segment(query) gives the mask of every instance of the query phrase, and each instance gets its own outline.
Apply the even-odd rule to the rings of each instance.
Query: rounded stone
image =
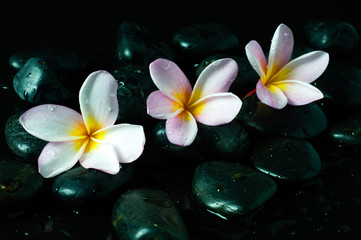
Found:
[[[44,147],[47,143],[47,142],[36,137],[28,133],[19,122],[19,118],[22,113],[16,113],[9,118],[6,123],[5,128],[5,137],[8,147],[17,155],[27,160],[28,161],[35,162]]]
[[[361,148],[361,114],[357,114],[352,116],[347,117],[335,124],[330,128],[328,132],[331,139],[342,146],[350,147]]]
[[[252,150],[251,157],[251,161],[254,167],[260,171],[273,177],[279,179],[291,181],[302,181],[311,179],[318,175],[321,169],[321,161],[318,153],[312,145],[308,141],[303,139],[281,138],[264,138],[255,144]]]
[[[294,106],[288,105],[284,108],[280,110],[275,109],[264,104],[257,99],[257,96],[254,95],[243,100],[243,105],[237,117],[242,123],[246,130],[250,129],[260,133],[272,136],[284,137],[309,138],[317,136],[325,130],[327,126],[327,119],[325,114],[322,110],[316,103],[312,103],[301,106]]]
[[[329,19],[323,19],[319,20],[313,20],[308,22],[305,27],[305,35],[307,40],[310,45],[316,49],[324,50],[329,51],[333,53],[347,53],[351,51],[357,47],[359,42],[359,35],[357,31],[353,25],[347,22]]]
[[[112,217],[112,223],[119,240],[120,239],[129,240],[154,239],[165,240],[184,240],[188,239],[188,232],[181,216],[174,204],[165,192],[159,190],[149,189],[136,189],[132,190],[129,190],[120,196],[113,206]]]
[[[173,36],[172,40],[175,47],[179,52],[185,56],[195,58],[203,58],[214,54],[221,53],[229,53],[233,51],[238,49],[239,45],[239,41],[236,35],[225,26],[221,24],[217,23],[210,22],[206,22],[188,26],[176,32]]]
[[[72,100],[74,96],[72,92],[62,83],[64,75],[64,71],[62,75],[62,70],[58,63],[52,60],[45,59],[39,58],[30,58],[25,64],[17,73],[14,77],[13,82],[13,86],[15,91],[19,96],[23,100],[27,102],[32,104],[53,103],[61,103],[68,102]]]
[[[28,164],[11,159],[1,157],[0,162],[0,209],[5,211],[14,208],[12,207],[20,208],[23,206],[28,204],[32,198],[34,198],[40,191],[43,184],[43,179],[37,171],[36,167],[30,164]]]
[[[56,199],[69,205],[79,205],[93,201],[99,201],[109,197],[128,183],[133,175],[133,166],[130,164],[124,164],[117,175],[112,175],[92,169],[86,169],[80,166],[74,168],[56,177],[52,185],[52,192]]]
[[[267,176],[250,168],[237,163],[224,161],[215,161],[200,164],[196,169],[193,177],[192,188],[193,194],[203,208],[212,213],[224,219],[236,218],[254,211],[259,208],[274,195],[277,189],[277,186],[274,181]]]

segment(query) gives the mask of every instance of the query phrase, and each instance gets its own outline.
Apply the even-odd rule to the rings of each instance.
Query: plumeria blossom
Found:
[[[268,63],[260,45],[254,40],[248,43],[245,48],[248,59],[251,64],[260,77],[255,90],[258,98],[265,104],[277,109],[281,109],[288,104],[293,105],[304,105],[323,98],[322,92],[310,84],[315,80],[323,73],[327,66],[329,61],[329,57],[328,53],[321,51],[314,51],[303,55],[291,61],[290,62],[294,43],[293,34],[290,28],[283,24],[280,24],[274,33],[268,58]]]
[[[114,125],[118,115],[117,89],[118,84],[111,74],[105,71],[97,71],[90,74],[83,84],[80,90],[79,97],[81,114],[74,110],[64,106],[51,104],[37,106],[30,109],[21,115],[19,121],[26,131],[35,136],[41,139],[49,142],[42,151],[38,159],[38,165],[40,174],[44,177],[53,177],[71,168],[79,161],[84,168],[91,168],[100,170],[110,174],[114,174],[118,173],[121,167],[119,163],[128,163],[137,159],[141,154],[144,148],[145,140],[145,135],[142,126],[127,124],[122,124]]]
[[[236,62],[229,58],[225,58],[216,61],[207,66],[199,76],[193,89],[188,79],[178,66],[174,62],[164,59],[158,59],[150,64],[150,74],[155,85],[159,88],[148,96],[147,103],[147,113],[151,116],[157,119],[166,119],[166,134],[169,141],[174,144],[182,146],[189,146],[194,140],[197,133],[197,122],[211,126],[215,126],[228,123],[233,120],[241,108],[242,102],[237,96],[228,91],[238,72],[238,66]]]

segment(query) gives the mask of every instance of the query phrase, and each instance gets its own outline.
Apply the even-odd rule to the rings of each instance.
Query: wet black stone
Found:
[[[355,49],[358,45],[359,41],[359,35],[357,31],[353,25],[347,22],[329,19],[323,19],[321,20],[313,20],[308,22],[305,26],[305,35],[308,42],[312,47],[316,49],[328,51],[332,53],[337,53],[341,54],[348,53]]]
[[[198,154],[202,156],[206,159],[230,159],[241,155],[246,153],[250,145],[250,141],[247,133],[240,123],[234,120],[230,123],[218,126],[207,126],[202,124],[198,124],[197,142],[194,144],[194,148],[200,153]]]
[[[88,60],[78,54],[74,52],[61,51],[57,50],[47,49],[41,49],[37,50],[32,50],[21,52],[16,53],[11,56],[9,60],[9,65],[15,70],[20,70],[30,58],[34,58],[35,57],[39,58],[52,60],[58,63],[62,68],[74,71],[79,71],[86,68],[89,64]]]
[[[361,104],[361,70],[357,67],[345,65],[329,65],[321,77],[314,82],[314,85],[322,91],[326,99],[331,102],[340,105],[351,106]]]
[[[25,64],[17,73],[14,77],[13,84],[14,89],[21,99],[31,104],[54,103],[63,103],[72,100],[74,97],[73,93],[63,84],[64,80],[64,71],[56,61],[39,58],[30,58]]]
[[[293,181],[299,181],[308,180],[318,175],[321,169],[321,163],[319,155],[313,146],[308,141],[303,139],[281,138],[265,138],[256,142],[252,150],[251,157],[251,162],[255,168],[262,172],[278,179]]]
[[[35,198],[40,191],[43,184],[43,179],[37,171],[36,167],[30,164],[28,164],[11,159],[1,157],[0,160],[0,211],[7,211],[16,208],[20,210],[31,202],[30,200]]]
[[[328,131],[329,135],[333,141],[334,141],[342,146],[350,147],[361,148],[361,114],[357,114],[352,116],[346,117],[344,119],[330,127]]]
[[[166,58],[171,60],[174,54],[172,50],[164,41],[160,40],[157,36],[152,34],[149,30],[132,21],[124,21],[119,27],[116,42],[116,56],[118,61],[123,61],[141,64],[145,63],[147,65],[154,60],[158,58]]]
[[[237,117],[242,123],[245,128],[253,130],[263,134],[274,136],[284,136],[300,138],[309,138],[317,136],[325,130],[327,126],[327,120],[326,116],[320,107],[316,103],[312,103],[302,106],[292,106],[288,105],[284,108],[280,110],[274,109],[262,103],[258,100],[256,95],[247,98],[243,101],[243,105],[241,110]]]
[[[225,26],[218,23],[206,22],[192,25],[179,30],[174,34],[172,40],[175,47],[183,56],[190,57],[200,59],[216,54],[223,53],[230,53],[233,51],[238,50],[239,45],[239,41],[236,35]]]
[[[56,177],[52,185],[52,192],[56,199],[69,205],[75,206],[94,201],[99,201],[110,198],[113,195],[120,189],[128,184],[132,177],[134,168],[131,164],[124,164],[117,175],[112,175],[92,169],[86,169],[80,166],[74,168]]]
[[[146,107],[146,100],[151,92],[157,90],[149,74],[148,68],[142,65],[137,65],[128,63],[130,64],[121,64],[118,68],[113,71],[113,75],[118,83],[117,97],[118,99],[119,111],[117,120],[120,122],[138,123],[148,118]]]
[[[172,240],[184,240],[188,239],[188,232],[181,216],[174,204],[165,192],[159,190],[147,189],[134,189],[126,192],[114,203],[112,214],[112,223],[119,240],[120,239],[130,239],[134,240],[147,239]]]
[[[27,132],[22,126],[19,122],[19,118],[23,112],[12,115],[7,121],[5,127],[5,138],[8,146],[16,155],[21,157],[25,160],[31,162],[36,162],[38,157],[43,149],[47,142],[35,137]]]
[[[192,190],[193,194],[199,202],[206,210],[223,218],[236,218],[254,211],[260,207],[275,194],[277,187],[274,181],[267,176],[250,168],[237,163],[222,161],[216,161],[212,162],[207,162],[200,165],[196,169],[193,177]]]

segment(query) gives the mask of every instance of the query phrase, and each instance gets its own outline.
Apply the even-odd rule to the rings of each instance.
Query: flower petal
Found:
[[[51,142],[46,145],[42,151],[39,157],[38,162],[38,166],[39,172],[43,177],[48,178],[53,177],[68,170],[74,166],[80,158],[83,153],[86,146],[86,141],[82,140],[75,140],[77,141],[57,142]]]
[[[321,91],[315,87],[308,83],[307,83],[300,81],[292,80],[288,80],[286,81],[282,81],[282,83],[276,85],[283,91],[283,92],[286,96],[288,100],[288,104],[297,106],[300,105],[304,105],[323,98],[323,95]]]
[[[160,91],[161,91],[168,97],[180,103],[184,103],[188,102],[190,96],[192,91],[192,88],[188,79],[179,67],[173,62],[169,60],[160,58],[152,62],[149,67],[151,76],[153,81]]]
[[[261,102],[267,105],[276,109],[280,109],[284,108],[287,104],[288,101],[286,95],[277,87],[273,85],[265,86],[264,85],[261,80],[259,80],[256,86],[256,93]]]
[[[310,83],[317,79],[325,70],[328,64],[329,60],[329,54],[325,52],[321,51],[314,51],[303,55],[293,60],[280,70],[280,71],[275,77],[275,81],[280,81],[288,79],[294,79],[300,81],[307,82],[305,83]]]
[[[265,78],[267,71],[267,61],[263,51],[259,43],[253,40],[248,43],[245,48],[247,57],[252,66],[261,78]]]
[[[146,104],[147,104],[147,113],[154,118],[159,119],[166,119],[171,118],[177,115],[183,110],[183,106],[182,106],[177,102],[163,94],[160,90],[158,90],[153,92],[148,96]]]
[[[233,59],[229,58],[223,58],[225,59],[220,59],[212,63],[205,68],[201,73],[198,79],[195,84],[190,101],[190,103],[195,102],[208,95],[216,93],[224,92],[228,92],[231,85],[235,79],[238,73],[238,64]]]
[[[112,145],[110,144],[106,144],[96,143],[92,141],[88,144],[89,149],[87,149],[81,157],[79,161],[82,166],[87,169],[91,168],[95,169],[111,174],[115,174],[119,172],[121,166],[120,165],[117,159],[117,156],[115,151]],[[91,144],[95,144],[95,146],[91,146]]]
[[[99,131],[95,136],[97,139],[100,135],[100,141],[112,145],[117,156],[118,161],[121,163],[129,163],[139,158],[142,153],[144,149],[145,141],[145,135],[143,127],[139,125],[125,124],[118,124]]]
[[[170,119],[167,119],[166,124],[166,134],[169,141],[174,144],[181,146],[189,146],[194,140],[196,136],[198,130],[196,121],[192,115],[187,111],[183,111],[175,117]]]
[[[283,67],[290,61],[293,49],[294,41],[293,34],[290,28],[283,24],[280,24],[276,30],[272,39],[268,60],[268,70],[267,75],[269,78],[274,75]]]
[[[118,113],[117,90],[118,84],[114,78],[111,74],[105,71],[97,71],[90,74],[85,81],[81,87],[79,95],[80,107],[88,132],[91,133],[100,129],[113,125],[117,119]]]
[[[193,106],[190,110],[195,119],[199,122],[206,125],[215,126],[228,123],[233,120],[240,110],[242,105],[242,101],[235,95],[231,93],[216,93],[218,94],[213,94],[203,98]]]
[[[48,104],[46,105],[40,105],[32,108],[27,111],[20,116],[19,121],[26,131],[32,135],[46,141],[51,141],[58,142],[74,140],[78,139],[82,136],[87,134],[83,119],[81,115],[77,112],[72,109],[59,105],[52,105]]]

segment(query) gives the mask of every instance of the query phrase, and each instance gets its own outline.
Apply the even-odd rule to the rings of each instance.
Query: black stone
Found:
[[[145,239],[174,240],[184,240],[188,239],[188,232],[181,216],[174,204],[165,192],[159,190],[147,189],[134,189],[126,192],[114,203],[112,214],[112,223],[119,240],[120,239],[138,240]]]
[[[174,34],[172,39],[175,49],[179,51],[181,55],[188,57],[199,59],[204,59],[204,58],[215,54],[226,53],[231,53],[232,51],[239,50],[239,41],[236,35],[225,26],[218,23],[206,22],[192,25],[179,30]]]
[[[25,159],[26,161],[35,162],[40,154],[42,150],[47,143],[47,142],[35,137],[27,132],[22,126],[19,122],[19,118],[22,113],[18,113],[11,116],[7,121],[5,127],[5,136],[7,144],[12,151],[17,155]]]
[[[326,99],[331,102],[340,105],[350,106],[357,105],[361,104],[361,70],[357,67],[345,65],[330,65],[325,71],[321,76],[321,77],[314,82],[314,85],[322,91]]]
[[[43,184],[43,179],[37,171],[36,167],[32,165],[17,161],[13,159],[8,159],[1,156],[0,165],[0,210],[5,211],[10,210],[14,208],[21,210],[23,206],[28,205],[31,199],[34,199],[40,191]]]
[[[13,85],[16,93],[25,101],[32,104],[53,103],[63,103],[72,100],[74,97],[73,93],[64,85],[64,71],[56,61],[39,58],[30,58],[25,64],[17,73],[14,77],[13,81]]]
[[[275,182],[267,176],[248,167],[246,167],[238,163],[223,161],[215,161],[213,162],[207,162],[198,166],[194,173],[192,187],[193,194],[202,206],[208,211],[222,218],[227,219],[241,217],[242,215],[249,214],[259,208],[274,195],[277,189],[277,186]]]
[[[333,53],[337,53],[342,54],[348,53],[355,49],[358,45],[359,41],[359,35],[357,31],[353,25],[347,22],[329,19],[323,19],[321,20],[313,20],[308,22],[305,26],[305,35],[308,42],[312,47],[316,49],[323,50]]]
[[[309,138],[317,136],[325,130],[327,126],[327,120],[326,116],[320,107],[316,103],[312,103],[301,106],[292,106],[288,105],[284,108],[280,110],[274,109],[262,103],[258,100],[256,95],[247,98],[243,101],[243,105],[241,110],[237,117],[246,129],[251,129],[260,133],[273,136],[284,136],[302,138]]]
[[[74,52],[62,51],[58,50],[46,49],[40,49],[38,50],[31,50],[17,53],[12,55],[9,60],[9,65],[15,70],[20,70],[30,58],[34,58],[35,57],[39,58],[52,60],[58,63],[62,68],[74,71],[79,71],[85,69],[89,64],[88,60],[78,54]]]
[[[240,123],[235,120],[230,123],[218,126],[207,126],[202,124],[198,124],[197,142],[193,145],[197,152],[198,151],[201,156],[206,159],[231,159],[246,153],[250,145],[250,141],[247,133]]]
[[[112,175],[92,169],[86,169],[80,166],[74,168],[56,177],[52,185],[52,192],[56,199],[69,205],[76,206],[89,202],[100,201],[108,198],[115,194],[120,189],[128,184],[132,177],[134,168],[131,164],[124,164],[117,175]]]
[[[149,69],[142,65],[135,65],[130,63],[128,64],[121,64],[118,68],[113,71],[113,75],[118,82],[117,99],[118,99],[119,111],[117,121],[121,122],[134,123],[140,123],[144,121],[149,118],[147,114],[146,101],[147,98],[151,92],[157,90],[149,74]]]
[[[361,114],[357,114],[352,116],[344,118],[344,119],[337,123],[332,126],[328,131],[329,135],[333,141],[334,141],[342,146],[350,147],[361,148]]]
[[[313,146],[308,141],[303,139],[281,138],[264,138],[256,143],[252,149],[251,158],[252,163],[255,168],[262,172],[278,179],[293,181],[299,181],[308,180],[318,175],[321,169],[321,163],[319,155]]]
[[[130,21],[124,21],[119,27],[116,42],[116,54],[117,60],[121,62],[123,61],[141,64],[145,63],[147,65],[154,60],[158,58],[163,58],[172,59],[174,54],[171,48],[163,41],[154,35],[147,29],[134,22]]]

